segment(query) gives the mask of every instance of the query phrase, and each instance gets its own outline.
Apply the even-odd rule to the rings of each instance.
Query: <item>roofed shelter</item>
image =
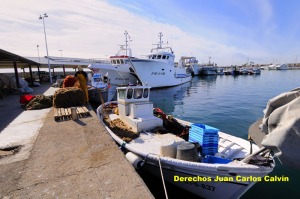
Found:
[[[29,83],[33,84],[32,72],[32,66],[37,66],[39,72],[39,63],[28,59],[24,57],[20,56],[4,50],[2,49],[0,49],[0,68],[3,69],[10,68],[14,68],[14,71],[16,79],[16,85],[18,88],[20,87],[18,71],[18,68],[26,68],[28,67],[30,72],[31,82]]]
[[[19,81],[18,68],[20,68],[24,70],[24,68],[29,68],[30,76],[30,84],[33,85],[34,77],[33,79],[32,72],[32,66],[36,66],[38,70],[39,79],[41,80],[40,72],[40,68],[48,68],[48,58],[46,57],[23,57],[4,50],[0,48],[0,69],[14,68],[14,69],[16,80],[17,87],[20,87]],[[63,72],[65,77],[66,75],[65,68],[72,68],[76,70],[77,66],[81,66],[86,69],[89,64],[97,62],[95,59],[87,59],[75,58],[49,57],[49,61],[50,67],[53,71],[53,77],[54,75],[54,68],[63,68]]]

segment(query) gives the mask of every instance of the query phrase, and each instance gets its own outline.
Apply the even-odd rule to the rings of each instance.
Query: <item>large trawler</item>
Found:
[[[111,86],[118,86],[122,85],[135,84],[139,81],[135,73],[130,67],[127,62],[128,62],[128,59],[132,58],[132,54],[131,50],[129,46],[128,33],[126,30],[124,34],[125,36],[125,45],[121,45],[119,50],[117,54],[112,56],[110,56],[108,60],[101,60],[101,63],[93,63],[88,66],[88,68],[92,70],[94,74],[95,73],[101,74],[105,76],[109,77],[109,81]]]
[[[162,34],[163,33],[159,33],[159,42],[157,45],[157,47],[152,49],[150,54],[148,55],[146,59],[133,58],[128,60],[128,63],[132,68],[143,85],[147,85],[153,88],[174,86],[182,84],[191,80],[191,74],[187,70],[187,68],[182,66],[176,65],[174,60],[175,56],[173,51],[171,47],[163,47]]]

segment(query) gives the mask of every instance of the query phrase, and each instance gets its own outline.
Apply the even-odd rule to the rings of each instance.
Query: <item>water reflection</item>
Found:
[[[156,89],[151,89],[150,100],[154,105],[154,107],[158,107],[162,109],[165,113],[169,113],[170,114],[174,112],[175,108],[175,107],[178,103],[182,103],[182,101],[184,97],[189,97],[189,93],[192,86],[192,82],[188,82],[181,85],[176,86],[172,87]]]

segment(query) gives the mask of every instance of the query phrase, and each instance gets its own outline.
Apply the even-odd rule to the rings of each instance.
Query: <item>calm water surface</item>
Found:
[[[218,128],[222,131],[239,137],[247,139],[248,129],[250,125],[263,115],[263,111],[269,99],[279,94],[293,89],[300,86],[300,70],[290,70],[288,71],[262,71],[261,75],[249,76],[236,76],[194,77],[192,81],[183,85],[170,88],[154,90],[151,92],[150,99],[154,104],[154,107],[159,107],[166,113],[171,114],[181,119],[196,123],[203,123]],[[277,163],[276,167],[270,176],[285,176],[289,177],[289,182],[259,182],[246,193],[242,198],[246,199],[255,198],[273,198],[300,198],[300,189],[296,187],[300,184],[300,172],[285,167]],[[156,198],[164,198],[164,193],[162,189],[161,180],[153,179],[154,177],[142,173],[141,175],[150,188]],[[169,198],[178,198],[178,194],[184,194],[189,198],[197,198],[184,192],[179,191],[178,188],[168,185]]]

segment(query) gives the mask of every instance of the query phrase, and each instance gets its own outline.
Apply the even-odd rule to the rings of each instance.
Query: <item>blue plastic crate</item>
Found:
[[[232,162],[232,160],[224,158],[213,156],[207,155],[203,160],[204,163],[220,164],[226,164],[230,162]]]
[[[218,152],[218,147],[202,147],[201,150],[201,156],[212,155],[216,155],[214,154]]]
[[[202,144],[201,146],[205,148],[206,147],[214,147],[218,148],[218,143],[210,143],[206,144]]]
[[[219,129],[212,127],[208,125],[202,124],[192,124],[191,127],[192,131],[193,130],[199,131],[199,133],[210,134],[218,134],[219,130]]]
[[[191,139],[201,142],[218,142],[219,138],[219,136],[218,135],[212,136],[204,136],[198,135],[192,132],[190,132],[189,135],[189,139]]]
[[[202,124],[192,124],[190,129],[189,132],[189,141],[192,142],[198,142],[201,146],[205,146],[215,144],[217,145],[218,143],[219,137],[218,135],[219,129],[206,125]]]

